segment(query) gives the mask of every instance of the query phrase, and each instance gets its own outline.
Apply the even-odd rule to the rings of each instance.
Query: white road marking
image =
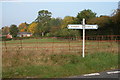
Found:
[[[120,73],[120,71],[110,71],[112,72],[107,72],[107,74],[111,74]]]
[[[94,73],[90,74],[86,74],[83,76],[89,76],[100,75],[99,73]]]

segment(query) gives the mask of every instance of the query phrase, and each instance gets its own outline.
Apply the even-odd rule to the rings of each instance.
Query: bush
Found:
[[[0,39],[0,40],[4,41],[8,41],[13,39],[11,38],[6,38],[6,36],[2,36],[1,38],[3,39]]]
[[[47,33],[47,36],[50,37],[78,37],[79,35],[79,34],[78,30],[69,30],[65,28],[63,29],[61,29],[53,33]]]
[[[33,37],[16,37],[12,39],[17,40],[29,39],[33,38],[35,37]]]

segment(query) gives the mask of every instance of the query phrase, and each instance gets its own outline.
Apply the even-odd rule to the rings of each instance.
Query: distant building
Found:
[[[12,39],[13,38],[12,35],[8,34],[6,36],[7,39]]]
[[[0,34],[0,39],[2,36],[2,34]]]
[[[31,37],[32,35],[32,33],[28,32],[18,32],[17,37]]]
[[[4,35],[0,34],[0,38],[2,38],[3,42],[5,40],[12,40],[13,39],[12,35],[9,34],[11,33],[9,33]],[[2,39],[0,39],[0,40],[1,40]]]

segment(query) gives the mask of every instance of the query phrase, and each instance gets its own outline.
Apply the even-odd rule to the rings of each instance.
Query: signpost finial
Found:
[[[82,24],[85,25],[85,18],[83,18]]]

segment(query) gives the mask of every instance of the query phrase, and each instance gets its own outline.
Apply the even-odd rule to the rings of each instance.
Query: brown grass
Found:
[[[55,43],[57,42],[51,43],[42,43],[40,44],[36,43],[26,44],[22,43],[22,47],[21,44],[6,44],[6,47],[3,43],[2,50],[3,50],[2,53],[3,65],[4,69],[6,67],[12,67],[26,65],[52,65],[52,61],[50,61],[49,56],[49,55],[54,54],[70,54],[81,55],[82,53],[82,44],[80,40],[80,42],[76,41],[78,42],[73,41],[75,42],[70,41],[72,42],[62,43]],[[86,41],[86,47],[85,54],[89,54],[99,52],[109,52],[118,53],[118,44],[115,42],[92,42]]]

